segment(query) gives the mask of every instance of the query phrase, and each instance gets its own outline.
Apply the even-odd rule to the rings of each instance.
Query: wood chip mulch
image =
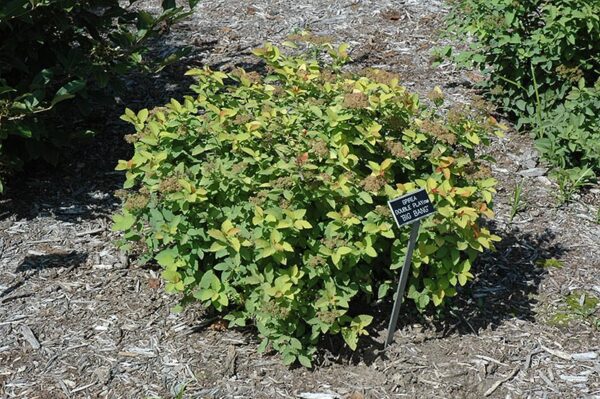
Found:
[[[66,165],[57,169],[38,168],[14,179],[0,202],[0,398],[120,398],[173,397],[182,390],[189,398],[429,398],[434,397],[489,398],[600,398],[600,314],[568,311],[566,298],[600,296],[600,227],[597,218],[600,201],[600,188],[592,186],[567,205],[556,206],[557,188],[540,169],[541,165],[529,138],[509,130],[506,138],[496,140],[489,151],[497,160],[492,173],[500,181],[496,202],[497,218],[489,224],[503,239],[496,252],[483,254],[477,265],[476,278],[447,309],[443,317],[417,316],[405,307],[392,348],[382,350],[390,304],[381,304],[376,325],[355,353],[347,352],[336,339],[322,345],[314,370],[285,367],[274,353],[257,354],[257,338],[253,330],[229,330],[224,322],[193,305],[180,314],[170,313],[177,299],[164,293],[158,269],[138,267],[116,249],[118,235],[110,230],[110,214],[120,206],[113,193],[122,183],[122,175],[113,171],[117,159],[127,157],[130,150],[121,138],[129,129],[117,120],[123,104],[103,121],[103,134]],[[442,43],[436,34],[446,9],[440,1],[255,0],[248,2],[203,0],[191,19],[171,28],[171,37],[157,52],[185,44],[195,47],[187,66],[206,63],[220,69],[255,65],[250,50],[268,40],[277,43],[301,28],[351,44],[355,68],[374,66],[400,73],[407,87],[422,94],[439,84],[451,102],[470,102],[474,75],[458,71],[447,62],[436,69],[430,66],[431,48]],[[132,108],[150,107],[184,91],[189,82],[182,77],[185,66],[171,67],[152,81],[134,79],[128,84],[139,94],[122,102]],[[524,209],[509,223],[513,189],[524,178]],[[147,0],[143,5],[152,12],[160,2]],[[549,259],[560,261],[546,268]]]

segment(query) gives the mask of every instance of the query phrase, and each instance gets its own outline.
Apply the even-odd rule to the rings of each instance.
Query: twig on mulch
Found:
[[[32,330],[26,325],[22,325],[20,329],[21,333],[22,334],[24,339],[29,343],[34,350],[38,350],[41,346],[39,342],[35,336]]]
[[[100,233],[106,230],[106,227],[102,226],[102,227],[77,233],[76,234],[77,237],[80,237],[88,235],[93,235],[99,233]]]
[[[508,381],[514,377],[518,372],[520,369],[520,367],[516,367],[508,376],[502,379],[495,382],[484,394],[485,397],[489,396],[504,383]]]

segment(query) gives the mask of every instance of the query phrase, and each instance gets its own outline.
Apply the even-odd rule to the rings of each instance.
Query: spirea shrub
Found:
[[[392,294],[407,242],[409,228],[396,229],[386,201],[421,187],[426,189],[438,212],[422,224],[407,294],[420,309],[441,303],[474,276],[470,272],[477,254],[499,239],[479,224],[480,217],[493,217],[490,207],[496,182],[476,151],[499,126],[493,118],[455,106],[443,117],[436,106],[426,107],[389,72],[371,69],[355,74],[340,71],[347,56],[345,48],[322,43],[301,54],[286,56],[270,43],[254,51],[266,64],[268,75],[238,69],[226,74],[206,68],[188,71],[198,82],[191,87],[195,94],[153,110],[129,111],[122,118],[135,126],[136,132],[127,139],[135,144],[134,157],[119,162],[117,169],[126,171],[124,210],[114,217],[114,228],[123,231],[127,246],[162,265],[167,292],[182,293],[183,303],[195,299],[225,314],[230,326],[255,325],[262,339],[261,350],[270,347],[281,353],[286,364],[298,361],[308,367],[320,336],[339,333],[353,350],[373,319],[364,305]],[[440,89],[434,89],[429,97],[438,106],[444,101]]]

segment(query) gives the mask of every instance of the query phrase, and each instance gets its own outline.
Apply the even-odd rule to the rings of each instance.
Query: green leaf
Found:
[[[155,256],[155,260],[162,266],[166,268],[176,266],[176,260],[178,256],[178,251],[177,247],[172,247],[174,248],[169,248],[165,249],[160,252]]]
[[[339,248],[338,248],[336,252],[338,253],[340,257],[348,254],[352,253],[352,249],[349,247],[344,246]]]
[[[296,357],[295,355],[290,353],[287,353],[283,355],[283,363],[286,365],[290,365],[294,363],[296,359]]]
[[[176,1],[174,0],[162,0],[162,1],[161,5],[163,10],[167,10],[176,8]]]
[[[219,291],[221,287],[221,283],[218,277],[210,270],[206,272],[205,272],[200,281],[199,286],[206,289],[211,288],[215,291],[217,292]]]
[[[380,285],[378,289],[378,299],[381,299],[385,297],[390,287],[389,284],[385,283],[384,283]]]
[[[370,325],[373,319],[373,316],[367,315],[358,315],[353,319],[353,323],[357,325],[359,329],[362,329],[367,326]]]
[[[138,121],[143,124],[147,120],[149,113],[150,112],[146,109],[143,109],[138,112],[137,117]]]
[[[367,246],[364,251],[367,255],[373,258],[377,257],[377,253],[373,247],[371,246]]]
[[[362,191],[359,194],[359,196],[364,202],[368,204],[372,204],[373,202],[373,200],[370,194],[366,192]]]
[[[418,297],[418,301],[417,303],[419,308],[421,309],[425,309],[429,303],[430,301],[430,297],[427,295],[421,295]]]
[[[264,353],[269,343],[269,340],[266,338],[264,338],[259,345],[257,349],[258,353]]]
[[[301,364],[305,367],[310,368],[312,367],[312,364],[310,358],[304,355],[298,355],[298,359]]]
[[[56,93],[54,97],[51,102],[52,107],[53,106],[65,100],[69,99],[74,98],[76,94],[85,88],[86,84],[85,80],[73,80],[60,88]]]
[[[210,247],[208,251],[211,252],[218,252],[223,250],[227,248],[227,245],[224,244],[220,242],[213,242]]]
[[[181,275],[175,270],[164,270],[162,273],[163,278],[167,281],[172,283],[176,283],[180,281]]]
[[[227,242],[227,239],[223,232],[220,230],[215,229],[211,229],[207,231],[207,233],[208,235],[215,239],[225,243]]]
[[[344,339],[344,340],[347,344],[352,350],[356,350],[358,341],[358,336],[355,330],[348,328],[343,328],[342,331],[342,335]]]
[[[125,210],[122,214],[116,214],[112,216],[113,221],[112,230],[115,231],[125,231],[130,229],[134,224],[136,220],[135,216]]]
[[[198,291],[197,291],[193,294],[195,298],[201,301],[206,301],[210,300],[213,296],[215,292],[213,290],[209,289],[202,289]]]

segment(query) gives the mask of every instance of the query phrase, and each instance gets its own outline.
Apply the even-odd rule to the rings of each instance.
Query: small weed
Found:
[[[177,392],[173,398],[174,399],[183,399],[185,394],[186,386],[184,383],[182,386],[181,384]],[[154,396],[152,397],[148,397],[145,399],[165,399],[159,396]]]
[[[552,258],[548,259],[539,260],[535,263],[540,267],[547,268],[559,268],[559,269],[564,267],[564,263],[561,261],[555,258]]]
[[[568,326],[569,322],[573,319],[571,317],[568,313],[561,313],[554,314],[550,320],[550,324],[552,325],[561,327]]]
[[[513,195],[513,201],[511,207],[509,223],[512,223],[513,219],[518,213],[526,208],[526,204],[522,201],[522,197],[524,180],[523,178],[516,186]]]
[[[598,308],[598,304],[600,303],[600,300],[591,294],[579,291],[575,291],[567,296],[566,301],[568,308],[573,314],[586,318],[594,314]]]
[[[593,294],[582,291],[574,291],[565,298],[564,303],[560,310],[549,319],[551,324],[559,326],[566,326],[572,321],[578,320],[591,323],[595,328],[600,328],[600,317],[594,316],[600,308],[600,299],[593,295]]]
[[[590,185],[595,176],[591,168],[573,168],[569,169],[558,169],[553,172],[552,177],[554,177],[559,188],[558,198],[559,204],[569,203],[573,199],[573,195],[579,191],[583,187]]]

